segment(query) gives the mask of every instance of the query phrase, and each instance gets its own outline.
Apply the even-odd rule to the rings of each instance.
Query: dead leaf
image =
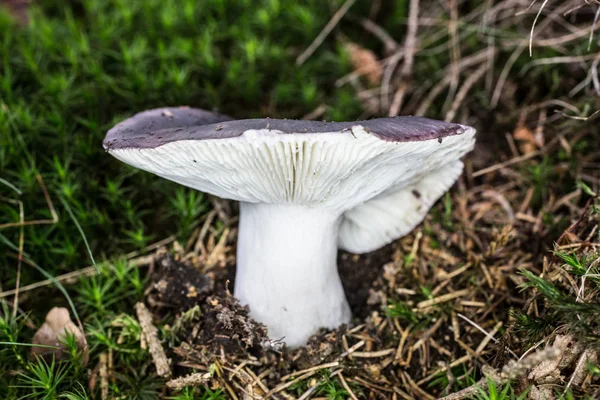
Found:
[[[68,334],[74,335],[77,341],[79,350],[83,352],[83,363],[86,364],[89,358],[89,350],[85,336],[70,318],[69,311],[63,307],[54,307],[48,313],[43,324],[35,334],[32,340],[32,344],[38,344],[46,346],[55,346],[56,348],[39,347],[33,346],[31,352],[31,357],[39,356],[44,357],[55,355],[56,360],[63,359],[67,347],[63,344],[66,340]]]
[[[355,71],[360,74],[365,76],[370,83],[374,85],[379,85],[381,82],[383,71],[382,67],[376,55],[372,51],[353,43],[346,43],[345,47],[350,56],[350,60]]]
[[[519,148],[523,154],[529,154],[535,152],[537,149],[537,141],[533,131],[523,124],[519,123],[513,132],[513,138],[519,142]]]
[[[558,350],[559,357],[551,358],[540,363],[536,367],[532,369],[528,376],[528,379],[537,383],[554,382],[561,380],[561,372],[559,366],[559,364],[563,358],[567,356],[575,340],[569,335],[557,335],[553,344],[553,347]]]

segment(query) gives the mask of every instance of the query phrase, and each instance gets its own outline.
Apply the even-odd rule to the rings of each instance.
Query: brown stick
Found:
[[[167,357],[163,348],[158,338],[158,331],[152,322],[152,315],[143,302],[138,302],[135,306],[136,312],[142,331],[155,365],[158,375],[162,377],[169,377],[171,374],[170,365],[170,361]]]
[[[211,377],[211,373],[193,373],[188,375],[171,380],[166,383],[167,387],[177,391],[189,386],[195,387],[200,386],[204,384],[209,381]]]
[[[36,178],[42,190],[50,212],[53,219],[38,220],[28,221],[23,221],[11,223],[0,224],[0,229],[11,227],[24,226],[34,225],[49,224],[56,224],[59,220],[58,214],[57,214],[50,196],[41,176],[37,173]]]

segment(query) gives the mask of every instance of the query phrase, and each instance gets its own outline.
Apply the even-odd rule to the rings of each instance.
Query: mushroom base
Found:
[[[338,273],[336,261],[338,228],[341,214],[332,210],[293,205],[278,205],[241,203],[237,255],[237,267],[234,293],[241,303],[250,307],[250,316],[266,325],[271,339],[283,339],[290,348],[305,345],[309,337],[321,328],[333,328],[350,321],[351,314]]]

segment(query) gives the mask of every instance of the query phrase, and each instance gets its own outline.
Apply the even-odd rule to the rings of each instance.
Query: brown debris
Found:
[[[210,380],[212,374],[208,373],[194,373],[185,376],[170,380],[166,383],[167,387],[176,391],[184,388],[188,386],[194,387],[201,386]]]
[[[526,115],[524,112],[519,120],[519,121],[512,134],[513,138],[519,142],[519,148],[522,154],[528,154],[533,153],[537,151],[539,147],[543,147],[543,142],[541,146],[537,146],[540,143],[539,134],[536,135],[534,131],[527,127],[525,120]]]
[[[345,44],[345,50],[349,53],[351,62],[355,72],[359,73],[367,78],[368,82],[373,85],[377,85],[381,83],[383,73],[383,69],[377,57],[374,52],[359,45],[354,43],[349,42]]]
[[[83,354],[83,363],[86,364],[89,358],[89,350],[85,336],[70,318],[68,309],[61,307],[54,307],[48,313],[43,324],[35,334],[32,340],[32,344],[37,344],[47,346],[53,346],[56,348],[38,347],[32,347],[31,352],[31,358],[38,356],[48,358],[54,356],[57,361],[65,358],[67,349],[64,343],[67,339],[67,335],[73,335],[77,342],[79,351]]]
[[[162,251],[160,251],[155,259],[154,283],[149,295],[149,304],[163,308],[170,308],[180,311],[185,311],[202,302],[213,289],[213,281],[210,276],[203,274],[197,269],[192,267],[189,263],[178,261],[172,256]]]
[[[0,5],[8,8],[9,12],[14,16],[21,26],[25,26],[29,21],[29,9],[31,4],[33,0],[1,0]]]
[[[102,353],[99,357],[99,368],[100,384],[101,400],[107,400],[109,393],[109,385],[108,362],[108,357],[106,353]]]

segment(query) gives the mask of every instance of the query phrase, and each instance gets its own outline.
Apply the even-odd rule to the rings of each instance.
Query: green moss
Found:
[[[118,121],[144,109],[167,105],[187,105],[220,111],[239,118],[265,116],[299,118],[322,103],[331,105],[325,119],[355,119],[361,111],[351,88],[335,89],[334,80],[348,71],[348,62],[339,56],[334,37],[327,40],[302,67],[295,66],[295,58],[318,33],[330,16],[329,4],[315,0],[299,3],[290,0],[246,1],[208,0],[199,5],[191,0],[179,2],[154,0],[139,2],[85,0],[80,2],[49,1],[32,10],[31,25],[21,29],[4,14],[0,21],[0,177],[22,191],[26,220],[51,218],[35,175],[43,176],[61,220],[52,226],[33,226],[25,229],[25,249],[35,248],[36,258],[57,274],[84,263],[85,246],[76,226],[57,200],[62,195],[90,240],[91,251],[99,256],[116,254],[147,245],[151,241],[175,232],[187,236],[200,215],[207,210],[205,197],[177,185],[125,166],[102,151],[102,141],[105,131]],[[0,223],[18,221],[18,212],[14,205],[2,202],[0,206]],[[2,268],[0,279],[7,287],[14,284],[14,273]],[[0,251],[0,264],[14,264],[14,256],[10,252]],[[18,230],[4,231],[13,242],[17,241]],[[38,279],[38,275],[25,272],[24,283]]]

